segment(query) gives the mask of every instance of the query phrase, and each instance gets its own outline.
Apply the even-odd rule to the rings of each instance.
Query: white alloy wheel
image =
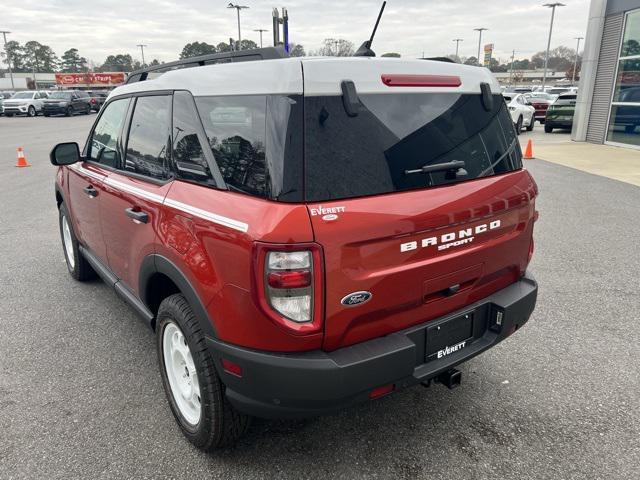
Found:
[[[164,362],[164,366],[174,401],[185,420],[192,426],[196,426],[199,422],[201,415],[201,397],[198,379],[193,358],[185,337],[183,333],[176,323],[170,322],[164,327],[162,342]]]
[[[75,260],[73,246],[72,238],[69,223],[65,214],[62,218],[63,241],[66,254],[69,265],[71,270],[75,269]]]

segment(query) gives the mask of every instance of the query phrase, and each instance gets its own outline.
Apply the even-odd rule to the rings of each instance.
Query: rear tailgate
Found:
[[[533,225],[534,199],[537,192],[535,184],[527,172],[522,170],[513,173],[435,189],[326,203],[309,208],[316,239],[323,247],[325,256],[326,292],[325,349],[330,350],[383,335],[439,317],[484,297],[516,281],[527,266]],[[361,291],[371,292],[370,301],[351,307],[340,303],[348,294]],[[336,221],[330,217],[332,211],[340,212]],[[456,293],[447,289],[456,285],[460,287]]]
[[[323,62],[305,61],[305,194],[316,242],[323,246],[325,262],[325,327],[324,348],[330,350],[381,336],[439,317],[461,308],[515,282],[526,269],[532,244],[534,205],[537,188],[531,176],[523,170],[520,149],[506,105],[491,74],[486,69],[426,61],[331,61]],[[357,97],[345,90],[344,99],[339,78],[353,82]],[[481,83],[489,84],[491,91],[481,95]]]

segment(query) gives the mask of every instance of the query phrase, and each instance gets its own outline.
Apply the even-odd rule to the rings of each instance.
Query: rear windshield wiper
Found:
[[[452,161],[443,163],[429,165],[425,165],[418,169],[410,170],[404,170],[406,175],[421,173],[425,174],[442,171],[455,171],[457,176],[466,176],[468,172],[464,169],[465,165],[465,161],[457,160]]]

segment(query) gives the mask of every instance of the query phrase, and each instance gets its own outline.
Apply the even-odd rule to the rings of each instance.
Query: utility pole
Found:
[[[227,8],[234,9],[238,10],[237,11],[238,34],[238,46],[237,50],[241,50],[241,33],[240,14],[240,10],[243,9],[247,9],[250,7],[246,6],[238,5],[231,3],[229,3]]]
[[[482,66],[482,63],[480,59],[481,46],[482,32],[488,30],[488,28],[481,27],[479,28],[475,28],[474,31],[478,31],[479,33],[478,47],[478,51],[477,60],[479,65]]]
[[[140,47],[142,56],[142,67],[146,66],[145,65],[144,48],[148,46],[149,45],[143,44],[139,44],[136,46]]]
[[[456,54],[455,52],[456,58],[459,58],[458,54],[459,52],[459,43],[465,40],[461,39],[462,38],[456,38],[452,40],[455,42],[456,42]]]
[[[512,85],[513,81],[513,70],[515,54],[515,50],[513,50],[511,60],[510,73],[510,77],[509,84]]]
[[[580,42],[584,37],[574,37],[577,41],[576,53],[575,57],[574,66],[572,74],[572,86],[575,82],[575,78],[576,74],[577,64],[579,54],[579,50]]]
[[[255,32],[259,32],[260,34],[260,48],[263,48],[263,32],[267,32],[269,30],[263,29],[256,29],[252,30]]]
[[[12,33],[9,31],[0,31],[3,35],[4,39],[5,52],[7,60],[7,63],[11,81],[12,89],[15,89],[14,81],[13,76],[11,65],[11,61],[8,50],[7,49],[7,42],[6,35]]]
[[[561,3],[558,2],[545,4],[543,6],[547,7],[552,9],[551,19],[547,47],[545,57],[543,77],[542,90],[544,91],[546,83],[547,70],[548,66],[548,61],[551,39],[556,6],[557,7],[565,6],[566,5]]]

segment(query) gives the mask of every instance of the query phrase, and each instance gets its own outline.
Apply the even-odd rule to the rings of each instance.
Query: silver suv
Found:
[[[47,98],[46,92],[36,91],[22,91],[14,94],[10,99],[4,100],[3,105],[3,112],[8,118],[14,115],[24,114],[30,117],[35,117],[37,114],[42,112],[43,104],[43,100]]]

